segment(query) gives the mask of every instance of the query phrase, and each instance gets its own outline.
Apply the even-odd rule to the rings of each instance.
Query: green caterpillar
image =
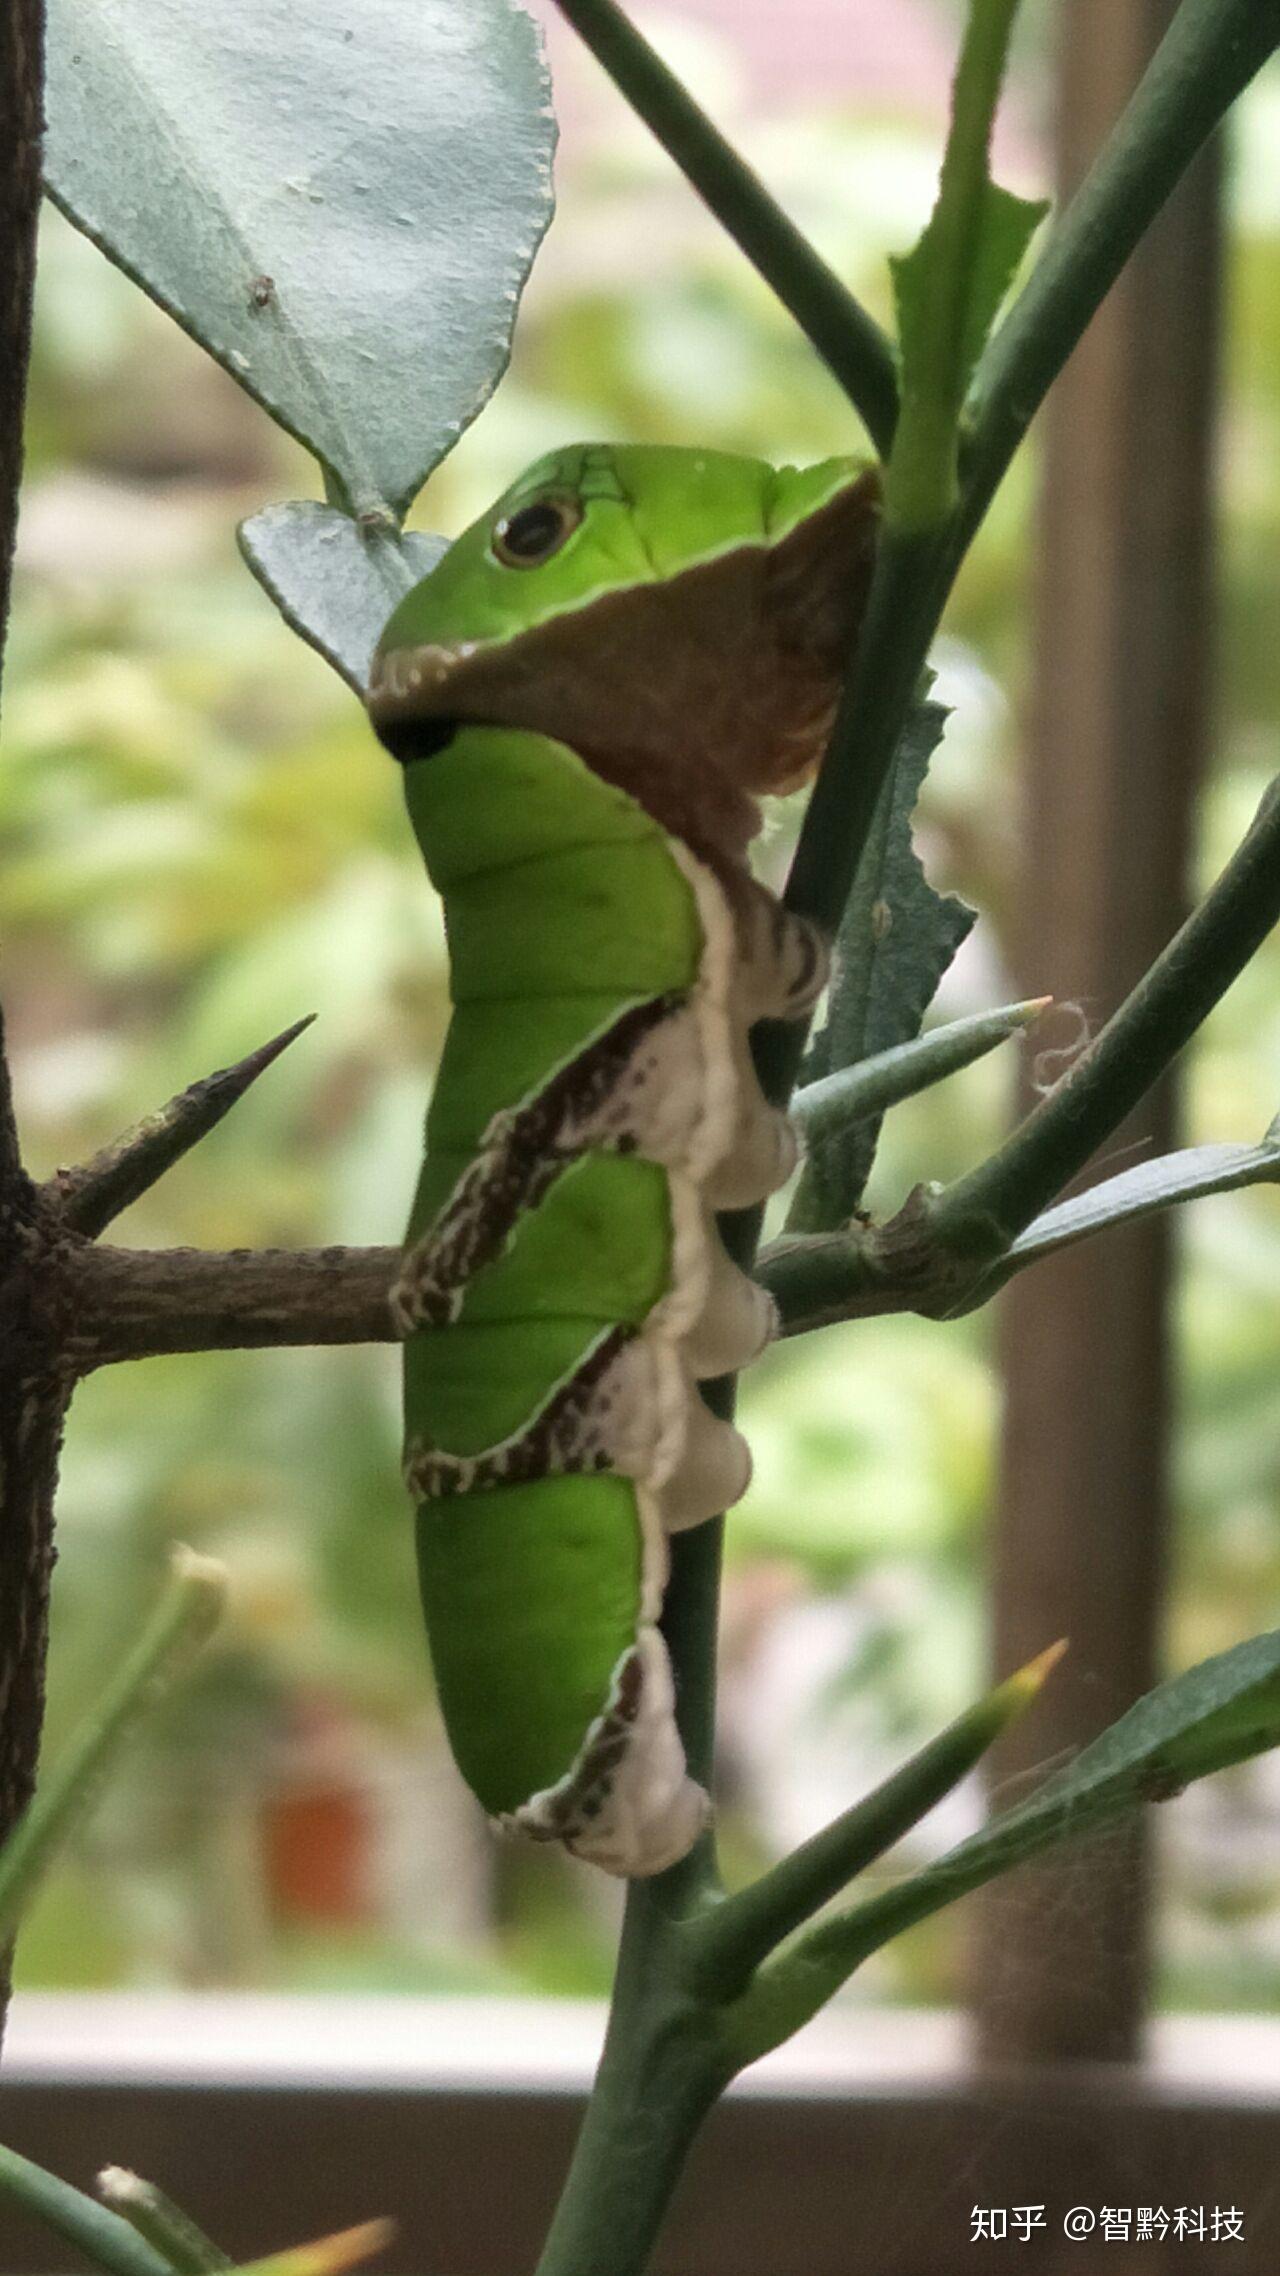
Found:
[[[709,452],[582,445],[542,460],[461,538],[393,613],[374,659],[368,704],[379,737],[404,766],[408,813],[446,915],[454,1010],[426,1128],[426,1155],[392,1307],[405,1342],[406,1481],[417,1505],[421,1589],[442,1710],[460,1770],[493,1818],[626,1876],[660,1872],[689,1851],[708,1819],[708,1796],[687,1774],[660,1618],[670,1533],[711,1518],[745,1491],[751,1462],[743,1439],[707,1408],[697,1386],[754,1358],[774,1328],[769,1299],[727,1257],[714,1212],[758,1202],[787,1180],[797,1151],[790,1123],[764,1102],[747,1047],[753,1021],[807,1013],[826,979],[825,942],[750,876],[745,851],[759,821],[754,795],[803,781],[820,757],[870,574],[879,496],[873,473],[845,459],[799,471]]]

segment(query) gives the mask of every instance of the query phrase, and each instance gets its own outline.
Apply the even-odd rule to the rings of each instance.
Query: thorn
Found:
[[[311,1013],[232,1066],[197,1081],[92,1157],[86,1164],[57,1172],[47,1188],[60,1206],[65,1226],[90,1239],[99,1234],[217,1125],[259,1077],[316,1018]]]
[[[6,1054],[3,1014],[0,1010],[0,1204],[7,1200],[13,1188],[21,1184],[23,1175],[21,1151],[14,1113],[10,1080]]]
[[[390,2220],[378,2219],[273,2254],[263,2260],[241,2265],[235,2276],[341,2276],[387,2248],[395,2235],[395,2224]]]
[[[1053,1007],[1055,999],[1051,993],[1040,997],[1025,1000],[1009,1009],[1018,1026],[1028,1027]]]
[[[1069,1639],[1064,1636],[1049,1646],[1009,1677],[1001,1688],[1011,1703],[1029,1704],[1042,1688],[1050,1675],[1069,1648]]]

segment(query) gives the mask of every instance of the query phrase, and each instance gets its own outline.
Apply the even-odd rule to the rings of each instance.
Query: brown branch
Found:
[[[70,1323],[67,1361],[77,1378],[112,1363],[183,1352],[396,1341],[387,1301],[401,1252],[395,1248],[209,1251],[190,1248],[144,1250],[73,1240],[64,1240],[53,1270],[61,1293],[60,1309]],[[958,1277],[953,1261],[923,1249],[910,1208],[889,1227],[778,1243],[761,1256],[758,1275],[778,1301],[784,1337],[830,1322],[910,1311],[947,1317],[972,1275]]]
[[[66,1394],[25,1265],[38,1232],[41,1204],[23,1171],[0,1029],[0,1840],[4,1840],[32,1792],[42,1723],[48,1587],[52,1556],[52,1499]],[[9,0],[0,13],[0,663],[8,620],[17,515],[40,191],[43,70],[43,0]],[[7,2001],[7,1971],[0,1962],[0,2033]]]
[[[115,1362],[171,1353],[223,1349],[395,1341],[387,1297],[401,1252],[393,1248],[214,1252],[183,1248],[151,1251],[76,1242],[64,1246],[57,1271],[71,1328],[67,1354],[77,1376]]]
[[[47,1269],[59,1288],[59,1312],[69,1324],[65,1357],[71,1374],[79,1378],[107,1364],[182,1352],[397,1341],[389,1311],[389,1292],[402,1252],[392,1247],[213,1251],[188,1248],[149,1250],[94,1243],[64,1232]],[[944,1317],[955,1308],[958,1291],[973,1278],[922,1245],[916,1213],[909,1207],[889,1226],[776,1244],[762,1253],[757,1274],[778,1301],[784,1337],[830,1322],[910,1311]]]
[[[70,1329],[66,1357],[76,1378],[113,1363],[182,1352],[396,1341],[387,1301],[401,1252],[395,1248],[209,1251],[187,1248],[148,1251],[74,1240],[64,1243],[54,1269]],[[758,1276],[778,1300],[784,1337],[831,1322],[911,1311],[946,1317],[955,1306],[959,1284],[953,1262],[918,1253],[909,1211],[902,1219],[859,1242],[853,1235],[782,1242],[762,1254]]]
[[[4,1043],[3,1015],[0,1011],[0,1201],[20,1186],[23,1174],[19,1139],[14,1111],[10,1074]]]
[[[43,69],[43,0],[9,0],[0,14],[0,661],[8,621],[23,442],[23,418],[30,344],[37,220],[40,200]]]
[[[61,1362],[56,1290],[39,1269],[48,1239],[47,1205],[21,1169],[0,1025],[0,1847],[7,1840],[33,1793],[43,1720],[49,1585],[53,1561],[53,1502],[70,1379]],[[7,1956],[0,1952],[0,2034],[2,2038],[8,1995]]]
[[[258,1078],[312,1022],[315,1015],[308,1015],[228,1069],[220,1070],[196,1082],[79,1167],[58,1171],[49,1188],[68,1230],[91,1236],[99,1233],[164,1175],[176,1162],[218,1124]]]
[[[46,1604],[52,1557],[52,1496],[68,1383],[58,1361],[57,1307],[48,1284],[32,1267],[41,1255],[47,1231],[43,1201],[25,1175],[18,1158],[0,1021],[0,1372],[0,1845],[27,1803],[33,1785],[42,1713]]]

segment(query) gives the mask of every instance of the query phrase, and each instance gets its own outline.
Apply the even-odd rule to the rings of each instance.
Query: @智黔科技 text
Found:
[[[1053,2229],[1075,2241],[1129,2243],[1172,2241],[1224,2242],[1245,2241],[1244,2213],[1239,2207],[1214,2205],[1145,2206],[1075,2205],[1058,2214],[1044,2203],[1003,2206],[973,2206],[970,2216],[970,2241],[1029,2243],[1036,2234]]]

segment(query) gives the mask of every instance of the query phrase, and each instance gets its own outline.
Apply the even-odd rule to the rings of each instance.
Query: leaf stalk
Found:
[[[791,316],[847,395],[882,457],[890,447],[898,411],[898,384],[893,349],[884,332],[785,214],[754,173],[613,0],[557,0],[560,10],[630,104]]]

